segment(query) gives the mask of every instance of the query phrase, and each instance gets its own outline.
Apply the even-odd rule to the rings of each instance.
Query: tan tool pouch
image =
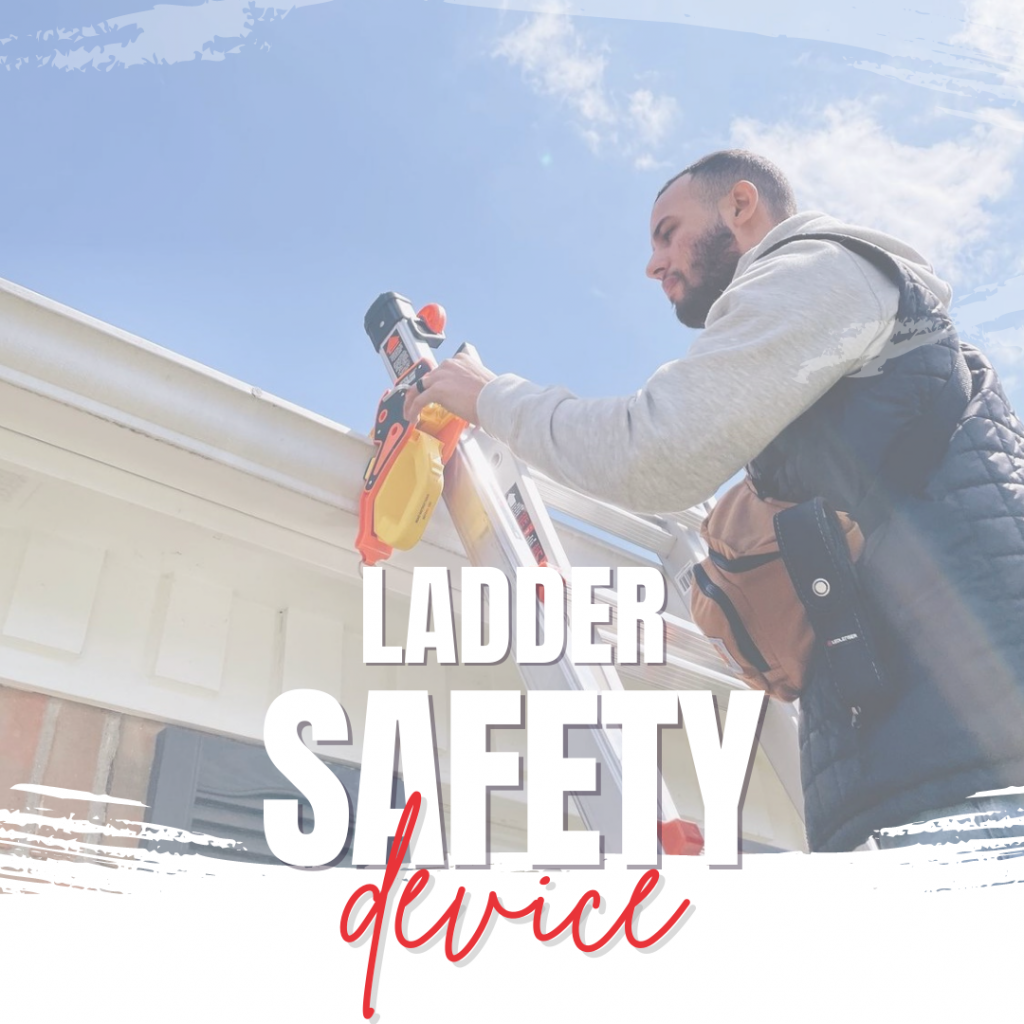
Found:
[[[759,498],[748,477],[725,493],[703,524],[702,534],[711,554],[695,567],[690,609],[695,623],[716,648],[727,665],[751,685],[787,702],[799,698],[815,645],[815,631],[780,552],[775,525],[775,514],[793,507],[792,503]],[[836,512],[852,561],[858,559],[864,544],[859,526],[845,512]]]

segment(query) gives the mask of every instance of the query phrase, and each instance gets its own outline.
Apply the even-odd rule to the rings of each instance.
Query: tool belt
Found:
[[[950,439],[971,397],[971,380],[963,358],[925,411],[903,428],[891,442],[877,474],[852,515],[833,509],[820,497],[797,504],[761,498],[748,477],[725,493],[702,526],[702,536],[710,551],[707,559],[695,566],[691,600],[692,618],[730,667],[749,684],[783,700],[796,700],[805,686],[813,657],[821,651],[836,689],[857,719],[862,709],[879,707],[890,695],[875,653],[869,609],[854,564],[861,555],[865,538],[891,515],[894,507],[908,496],[920,495],[948,449]]]
[[[819,638],[841,693],[868,700],[883,687],[854,566],[865,542],[860,529],[848,514],[833,510],[820,498],[798,504],[760,498],[748,477],[724,495],[702,526],[702,535],[709,548],[709,557],[695,567],[690,609],[694,620],[730,667],[749,684],[785,701],[796,700],[803,688],[807,671]]]

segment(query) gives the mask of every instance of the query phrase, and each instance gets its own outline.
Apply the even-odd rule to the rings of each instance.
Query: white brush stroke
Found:
[[[969,815],[961,815],[937,818],[922,822],[917,822],[897,827],[880,829],[880,834],[887,836],[911,836],[954,831],[961,833],[991,829],[1001,829],[1013,827],[1024,823],[1024,818],[1007,814],[997,818],[988,818],[982,821],[971,820]],[[1021,846],[1021,840],[977,840],[970,843],[969,850],[983,849],[992,844],[1001,851]],[[955,852],[962,843],[938,843],[938,848]]]
[[[202,856],[182,856],[198,849],[234,849],[241,845],[234,841],[175,828],[134,821],[94,822],[67,815],[0,810],[0,892],[33,892],[48,887],[69,885],[100,891],[117,892],[150,891],[157,887],[156,879],[188,875],[208,878],[225,862]],[[115,838],[159,842],[170,850],[166,852],[157,852],[133,846],[115,845],[101,841]]]
[[[115,819],[116,824],[104,824],[78,818],[73,815],[56,816],[44,810],[38,813],[4,809],[0,809],[0,828],[22,831],[36,843],[39,828],[54,830],[69,835],[95,836],[100,835],[139,838],[154,841],[231,849],[240,846],[236,841],[188,831],[183,829],[132,820]],[[73,848],[77,840],[54,840],[55,849],[59,848],[62,852],[74,852]],[[118,824],[125,826],[119,829]]]
[[[849,48],[854,59],[857,49],[927,64],[926,72],[860,59],[853,65],[866,71],[904,78],[916,85],[990,98],[1024,98],[1024,62],[1022,8],[1017,0],[921,0],[913,6],[894,6],[883,1],[821,4],[820,0],[790,0],[784,5],[745,0],[726,5],[714,0],[590,0],[567,7],[571,15],[668,23],[828,43]],[[455,5],[540,13],[547,8],[543,0],[444,0]]]
[[[37,50],[32,56],[0,54],[0,65],[12,70],[28,66],[47,66],[66,71],[128,67],[150,64],[173,64],[197,60],[220,61],[242,49],[242,42],[227,50],[215,49],[215,40],[247,39],[258,22],[286,17],[293,9],[331,2],[333,0],[265,0],[255,3],[251,0],[207,0],[199,5],[159,4],[141,11],[112,17],[95,24],[72,29],[60,28],[36,32],[39,42],[56,41],[77,43],[65,53],[55,47]],[[108,40],[107,35],[135,30],[132,40]],[[12,41],[9,36],[1,45]]]
[[[21,783],[10,786],[12,791],[20,791],[60,799],[78,800],[93,803],[126,805],[147,808],[147,804],[132,799],[115,797],[108,794],[97,794],[75,790],[41,785]]]
[[[202,856],[202,847],[238,848],[234,841],[157,825],[128,821],[100,824],[68,816],[0,810],[0,892],[28,892],[54,886],[73,885],[80,888],[124,893],[163,891],[171,879],[235,878],[289,872],[287,867],[271,868]],[[1024,851],[1024,840],[1018,839],[980,839],[845,855],[763,854],[743,856],[743,870],[754,864],[771,879],[775,871],[819,880],[825,875],[843,886],[917,893],[1024,882],[1024,855],[1006,857],[1007,852]],[[889,835],[927,833],[954,826],[959,833],[984,828],[1024,824],[1024,817],[1007,816],[994,825],[988,820],[975,826],[962,817],[915,823],[882,831]],[[161,852],[100,843],[102,837],[139,838],[157,841],[174,852]],[[497,871],[531,871],[527,854],[502,854],[491,859]],[[622,871],[622,857],[610,856],[602,872],[575,872],[579,877],[604,880]],[[703,864],[703,858],[664,858],[665,869],[688,871]],[[351,877],[365,881],[369,873],[339,867],[325,873],[334,879],[351,870]],[[477,890],[485,897],[493,872],[481,873]]]
[[[997,790],[981,791],[971,795],[970,799],[997,796],[1024,794],[1024,786],[1020,787],[1009,787]]]

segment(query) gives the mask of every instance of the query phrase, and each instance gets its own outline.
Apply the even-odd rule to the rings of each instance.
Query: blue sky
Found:
[[[773,156],[793,178],[802,204],[893,231],[921,249],[955,285],[962,334],[987,348],[1020,408],[1024,404],[1024,215],[1017,200],[1024,174],[1024,6],[1013,0],[937,0],[896,14],[881,3],[822,5],[600,0],[541,12],[541,5],[405,0],[211,0],[152,5],[147,0],[45,0],[0,12],[0,100],[4,114],[0,275],[362,431],[387,381],[360,327],[364,310],[379,292],[392,289],[448,307],[452,341],[473,340],[490,366],[593,395],[633,391],[661,363],[684,353],[694,335],[677,324],[658,287],[644,278],[650,203],[663,181],[687,162],[715,148],[739,144]]]

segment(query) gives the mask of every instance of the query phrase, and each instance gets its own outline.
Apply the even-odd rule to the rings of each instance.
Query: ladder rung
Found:
[[[734,679],[693,665],[683,660],[669,656],[668,662],[663,665],[621,665],[616,667],[620,678],[627,682],[639,683],[644,686],[670,690],[710,690],[717,695],[724,695],[743,686]]]
[[[699,531],[703,522],[710,510],[702,504],[666,517],[674,520],[684,527],[693,530]]]
[[[665,556],[671,551],[674,541],[673,535],[656,521],[635,514],[582,494],[535,472],[534,479],[540,493],[545,502],[561,512],[630,542],[659,556]]]
[[[700,632],[691,633],[686,630],[676,630],[670,623],[666,622],[666,659],[671,663],[677,663],[686,669],[719,681],[723,681],[734,688],[746,686],[727,671],[722,660],[712,646]],[[596,632],[604,643],[615,644],[617,637],[617,624],[613,615],[612,625],[596,627]],[[630,670],[630,666],[620,666],[620,670]],[[666,619],[671,617],[667,615],[662,616]]]
[[[545,502],[560,511],[640,546],[662,557],[670,553],[676,538],[664,524],[668,519],[687,529],[699,531],[708,511],[706,502],[680,512],[664,515],[638,515],[579,492],[534,471],[534,480]]]
[[[660,616],[665,628],[665,648],[667,657],[673,657],[697,669],[710,671],[713,675],[732,680],[734,685],[745,686],[724,670],[723,661],[713,646],[695,625],[667,611],[663,611]],[[614,643],[617,638],[617,596],[614,591],[602,588],[594,590],[593,599],[612,606],[611,622],[608,626],[600,625],[595,628],[605,643]],[[571,586],[566,585],[567,602],[571,597]]]

